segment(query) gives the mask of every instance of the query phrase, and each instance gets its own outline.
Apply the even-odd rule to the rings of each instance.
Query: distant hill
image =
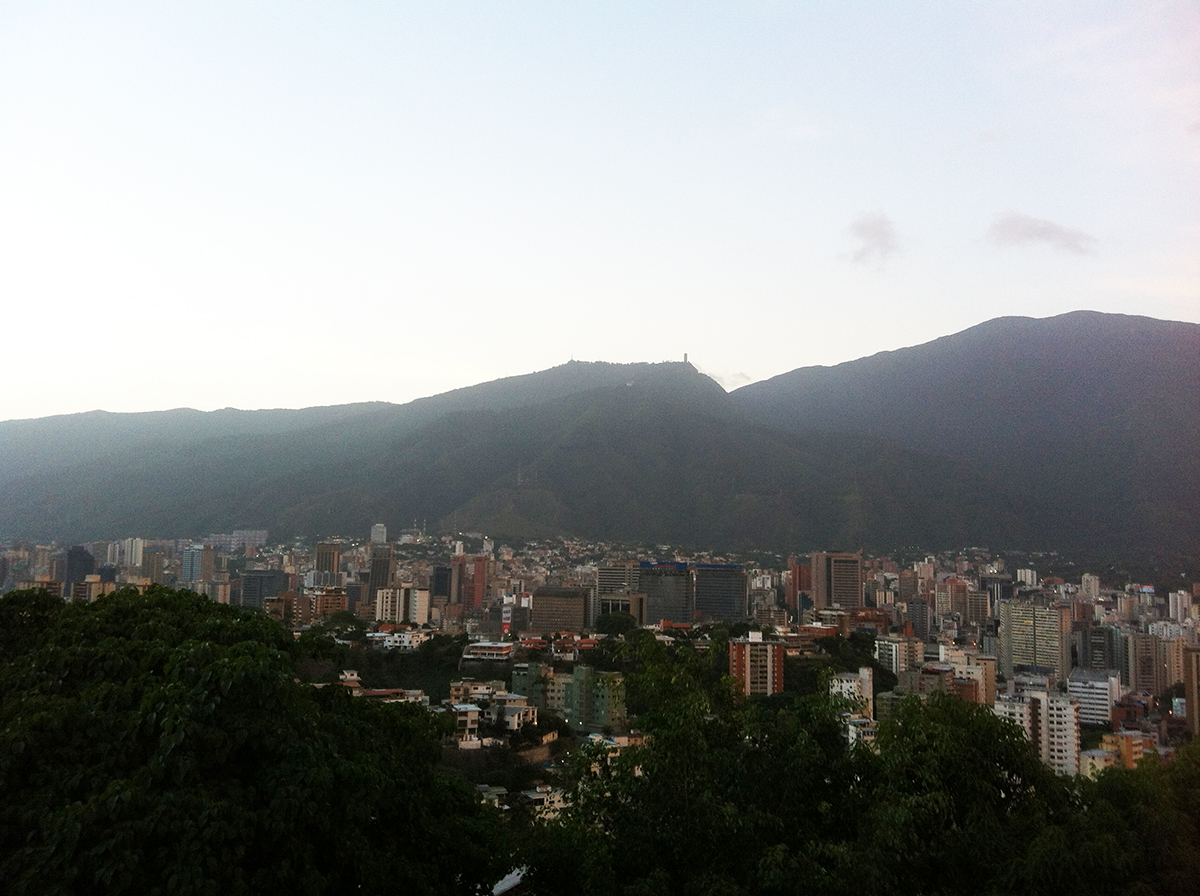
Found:
[[[757,422],[796,433],[853,435],[884,440],[918,451],[934,453],[987,470],[1008,487],[1092,522],[1096,539],[1132,551],[1167,549],[1200,555],[1197,515],[1200,504],[1200,325],[1082,311],[1045,319],[1001,318],[931,342],[830,367],[801,368],[733,392],[734,404]]]
[[[278,534],[359,533],[378,520],[397,530],[418,520],[517,536],[563,532],[628,541],[784,549],[966,545],[1134,552],[1148,543],[1199,556],[1195,523],[1197,398],[1196,326],[1100,315],[1077,315],[1043,321],[1004,319],[928,344],[829,368],[805,368],[729,394],[686,363],[624,365],[575,362],[541,372],[487,383],[402,405],[368,403],[291,411],[169,411],[150,414],[87,414],[0,423],[0,536],[81,541],[139,534],[180,537],[241,528],[268,528]]]

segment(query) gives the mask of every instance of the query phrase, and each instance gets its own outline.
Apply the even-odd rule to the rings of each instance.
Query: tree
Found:
[[[317,689],[293,681],[300,650],[290,635],[266,616],[216,604],[198,595],[153,587],[145,596],[128,589],[90,603],[65,603],[28,591],[0,598],[0,619],[18,623],[0,642],[0,878],[11,893],[283,893],[392,892],[400,880],[413,892],[480,892],[504,874],[507,851],[494,819],[464,783],[438,771],[440,724],[421,708],[373,704],[335,686]]]
[[[621,635],[638,628],[637,619],[631,614],[620,610],[600,615],[596,621],[596,629],[598,633],[617,635]]]

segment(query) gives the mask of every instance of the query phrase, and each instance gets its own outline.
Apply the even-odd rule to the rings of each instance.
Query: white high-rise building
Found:
[[[387,543],[387,530],[385,524],[381,523],[376,523],[371,527],[370,536],[370,542],[373,544],[378,544],[382,545]]]
[[[1092,574],[1083,574],[1081,580],[1081,594],[1093,602],[1099,600],[1100,594],[1100,581],[1099,576]]]
[[[1096,670],[1077,668],[1072,671],[1068,680],[1069,696],[1079,704],[1079,716],[1081,724],[1100,725],[1110,725],[1112,718],[1112,707],[1121,697],[1120,677],[1116,670]]]
[[[139,567],[143,564],[144,541],[142,538],[127,538],[122,542],[123,556],[123,565],[135,567]]]
[[[1181,623],[1189,619],[1191,615],[1192,605],[1191,595],[1186,590],[1179,590],[1170,593],[1168,597],[1168,612],[1171,619]]]
[[[417,588],[409,585],[399,587],[378,589],[376,593],[375,608],[377,622],[404,623],[422,625],[428,622],[430,617],[430,593],[428,589]]]
[[[1070,696],[1045,690],[1028,690],[1019,696],[999,696],[993,707],[995,713],[1015,721],[1021,726],[1039,754],[1041,761],[1059,775],[1075,775],[1079,773],[1080,753],[1079,719],[1080,707]]]

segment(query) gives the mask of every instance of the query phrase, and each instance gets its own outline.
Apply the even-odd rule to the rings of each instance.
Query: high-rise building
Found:
[[[1001,601],[999,608],[999,662],[1001,672],[1007,677],[1012,677],[1015,668],[1023,666],[1049,669],[1060,681],[1065,680],[1071,669],[1071,608],[1067,606],[1042,606],[1031,603],[1012,601]]]
[[[1081,578],[1081,595],[1093,602],[1098,601],[1100,597],[1100,580],[1098,575],[1084,573]]]
[[[1187,709],[1187,727],[1193,740],[1200,738],[1200,647],[1187,647],[1184,652],[1184,690]]]
[[[1165,672],[1160,655],[1160,640],[1156,635],[1142,632],[1129,632],[1125,634],[1126,652],[1126,665],[1122,678],[1132,691],[1149,693],[1155,695],[1161,694],[1167,687]]]
[[[598,595],[615,594],[639,591],[640,566],[637,562],[631,561],[626,563],[597,566],[596,575],[596,589]]]
[[[736,565],[697,564],[694,568],[695,583],[694,587],[695,613],[700,619],[709,620],[740,621],[748,617],[748,580],[744,567]]]
[[[646,595],[646,620],[654,624],[664,620],[676,623],[690,623],[694,620],[695,610],[693,573],[686,563],[655,563],[643,562],[641,566],[639,579],[642,592]]]
[[[387,543],[387,531],[386,526],[382,523],[376,523],[371,527],[370,534],[370,542],[374,545],[381,545]]]
[[[1068,694],[1078,703],[1080,723],[1092,725],[1110,725],[1112,720],[1112,707],[1121,696],[1119,675],[1113,670],[1088,669],[1078,668],[1072,671],[1068,680]]]
[[[287,573],[277,570],[247,570],[242,575],[241,583],[240,602],[243,607],[258,609],[262,609],[264,601],[277,597],[280,593],[288,590],[289,581]]]
[[[332,542],[323,542],[316,545],[314,563],[315,571],[323,573],[338,573],[340,568],[340,544]]]
[[[1074,633],[1076,664],[1081,668],[1094,670],[1123,669],[1125,665],[1125,643],[1120,630],[1115,626],[1104,624],[1096,624],[1088,619],[1076,625]]]
[[[95,557],[83,545],[77,545],[72,547],[67,551],[64,578],[63,580],[68,593],[73,583],[85,581],[86,577],[95,574]]]
[[[640,573],[640,566],[635,560],[625,563],[597,566],[595,596],[595,617],[615,612],[627,612],[636,617],[640,625],[645,623],[645,596],[639,591]]]
[[[781,642],[764,640],[761,632],[750,632],[747,638],[733,639],[729,641],[729,674],[738,680],[741,692],[746,695],[760,694],[767,695],[782,692],[783,686],[785,645]]]
[[[785,605],[794,613],[801,609],[801,596],[810,594],[812,587],[812,568],[810,563],[800,564],[796,558],[790,556],[787,561],[787,567],[788,575],[785,593]]]
[[[544,586],[534,591],[532,596],[531,625],[535,630],[544,634],[566,631],[576,633],[583,632],[587,624],[587,612],[591,597],[590,587],[564,586]]]
[[[141,567],[143,563],[144,540],[140,538],[127,538],[122,543],[123,565],[130,567]]]
[[[1017,696],[1000,696],[992,707],[997,714],[1016,722],[1020,725],[1038,753],[1043,763],[1060,775],[1078,775],[1080,758],[1079,739],[1079,705],[1068,695],[1046,690],[1031,689]]]
[[[851,609],[863,606],[862,551],[855,553],[834,553],[816,552],[811,555],[812,597],[814,609]]]
[[[371,549],[371,555],[368,578],[368,602],[374,603],[376,593],[380,588],[389,587],[392,583],[392,579],[395,569],[395,562],[393,548],[388,544],[374,544]]]
[[[180,581],[184,583],[206,582],[214,579],[215,567],[215,552],[211,546],[200,544],[193,544],[182,553]]]

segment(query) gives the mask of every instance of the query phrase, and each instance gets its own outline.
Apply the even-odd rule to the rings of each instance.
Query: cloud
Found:
[[[900,248],[894,225],[890,218],[882,213],[862,215],[851,224],[848,232],[861,244],[851,257],[855,263],[864,264],[874,262],[881,266],[892,255],[899,252]]]
[[[1019,246],[1041,243],[1061,251],[1090,255],[1097,240],[1089,234],[1045,220],[1015,212],[1009,211],[997,216],[990,229],[988,235],[993,244],[1004,247]]]

